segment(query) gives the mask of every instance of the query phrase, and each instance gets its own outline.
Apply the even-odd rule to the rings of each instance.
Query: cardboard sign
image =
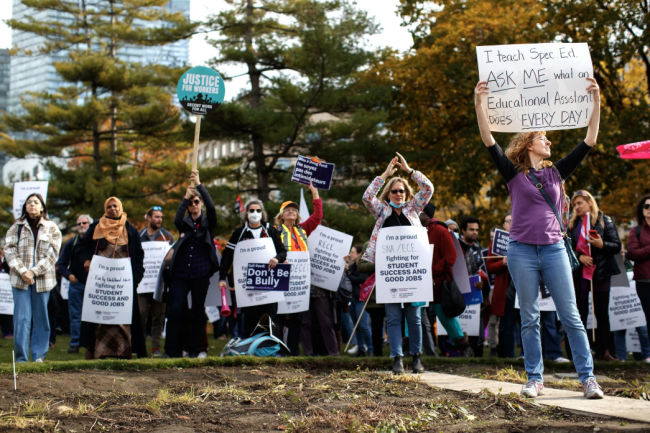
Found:
[[[17,219],[21,217],[22,213],[22,208],[28,196],[34,193],[40,194],[45,202],[47,201],[48,181],[30,181],[28,182],[18,182],[14,183],[13,208],[14,218]]]
[[[471,293],[471,287],[469,283],[469,275],[466,262],[464,257],[464,253],[457,237],[452,234],[452,238],[456,249],[457,255],[456,261],[452,267],[454,278],[458,286],[461,293],[466,294]]]
[[[284,293],[277,291],[246,291],[247,277],[247,272],[249,263],[267,263],[277,255],[272,238],[260,238],[260,239],[241,240],[235,247],[233,265],[233,269],[235,284],[235,290],[238,307],[246,307],[281,302],[284,300]]]
[[[151,293],[155,292],[159,274],[163,260],[171,247],[168,242],[156,241],[152,242],[143,242],[142,247],[145,254],[143,263],[144,265],[144,275],[137,288],[137,294]]]
[[[12,287],[10,283],[10,278],[9,274],[2,272],[0,275],[0,314],[7,315],[13,315],[14,311],[13,295],[12,291]]]
[[[61,295],[64,300],[68,300],[69,298],[69,292],[70,282],[67,278],[63,277],[61,279],[60,287],[60,291]]]
[[[376,303],[433,302],[433,285],[431,272],[432,250],[428,240],[427,231],[424,227],[402,226],[380,229],[377,239],[376,262]]]
[[[636,283],[633,279],[633,272],[624,274],[629,278],[629,287],[611,287],[609,305],[609,313],[610,329],[612,332],[624,329],[630,329],[645,326],[646,324],[645,314],[636,290]]]
[[[303,312],[309,310],[311,279],[311,275],[312,271],[310,261],[310,253],[306,251],[302,252],[287,252],[287,260],[291,266],[291,276],[289,286],[289,291],[284,292],[284,301],[278,303],[278,309],[277,314],[287,314]]]
[[[289,290],[289,286],[291,266],[290,264],[277,264],[274,269],[269,269],[268,263],[249,263],[246,275],[246,290],[253,291],[259,290],[270,291],[278,291],[285,292]]]
[[[501,256],[507,256],[507,249],[509,241],[509,233],[503,230],[495,229],[494,235],[492,243],[492,250],[494,255]],[[491,260],[496,260],[495,258]]]
[[[349,253],[353,241],[353,237],[344,233],[320,225],[308,236],[308,241],[311,264],[311,283],[312,285],[332,291],[337,291],[345,268],[345,262],[344,257]]]
[[[473,305],[467,305],[466,309],[458,318],[458,319],[463,330],[469,336],[479,336],[480,330],[480,305],[477,304]],[[448,335],[448,333],[438,318],[436,318],[437,326],[437,335]]]
[[[501,132],[521,132],[531,130],[558,130],[588,127],[593,111],[593,98],[586,90],[590,83],[586,78],[594,76],[588,44],[584,43],[543,43],[539,44],[484,46],[476,47],[480,81],[487,81],[490,93],[483,96],[483,107],[491,130]]]
[[[291,181],[308,185],[309,185],[311,180],[314,187],[325,190],[329,190],[331,185],[335,164],[331,163],[317,162],[310,158],[303,156],[298,156]]]
[[[85,289],[82,313],[82,321],[99,324],[114,325],[124,325],[132,323],[132,305],[134,292],[131,263],[129,258],[112,259],[95,255],[91,262]]]
[[[180,103],[186,110],[195,115],[205,115],[220,107],[225,97],[225,87],[223,79],[220,74],[210,68],[203,66],[199,66],[190,69],[181,76],[177,85],[177,96]]]

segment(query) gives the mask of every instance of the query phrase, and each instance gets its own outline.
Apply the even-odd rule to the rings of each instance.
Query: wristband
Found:
[[[415,171],[416,170],[412,169],[409,175],[410,176],[412,176]]]

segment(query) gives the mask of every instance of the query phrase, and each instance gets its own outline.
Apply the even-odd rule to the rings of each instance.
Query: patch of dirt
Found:
[[[587,417],[537,405],[516,395],[470,394],[429,387],[414,376],[365,371],[316,371],[282,367],[265,366],[243,367],[196,368],[140,372],[106,372],[94,371],[19,375],[18,390],[14,392],[12,377],[0,376],[0,431],[96,432],[107,431],[152,432],[225,432],[240,433],[273,431],[364,432],[368,431],[521,432],[649,431],[650,426]]]

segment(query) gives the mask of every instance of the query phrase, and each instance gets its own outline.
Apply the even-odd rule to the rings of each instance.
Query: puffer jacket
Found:
[[[366,207],[377,221],[375,225],[367,248],[361,259],[374,263],[378,233],[385,221],[392,213],[392,207],[387,203],[381,203],[376,196],[385,182],[381,177],[376,177],[373,182],[369,185],[363,196],[363,201]],[[425,206],[430,200],[434,191],[434,187],[428,178],[419,171],[414,171],[411,177],[420,187],[419,192],[408,202],[402,208],[402,212],[415,227],[422,227],[419,216]]]
[[[594,272],[594,280],[602,280],[621,273],[616,261],[615,256],[620,253],[622,245],[615,227],[611,218],[599,211],[598,219],[595,225],[590,228],[597,231],[599,236],[603,239],[603,248],[601,249],[592,246],[591,253],[596,268]],[[575,221],[575,227],[567,232],[572,241],[572,247],[578,258],[582,254],[576,251],[581,223],[579,216]]]

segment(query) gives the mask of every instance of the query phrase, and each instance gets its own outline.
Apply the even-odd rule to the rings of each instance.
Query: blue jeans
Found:
[[[457,317],[450,318],[445,315],[442,308],[442,304],[436,303],[438,304],[432,304],[437,317],[445,329],[447,331],[450,343],[455,346],[454,340],[464,337],[464,332]]]
[[[615,345],[617,356],[619,360],[627,360],[626,331],[624,328],[623,330],[613,331]],[[650,338],[647,326],[636,327],[641,347],[641,351],[643,359],[646,359],[650,357]]]
[[[35,285],[30,285],[27,290],[12,287],[14,303],[14,348],[17,363],[29,362],[30,338],[31,336],[31,348],[32,360],[45,357],[48,351],[49,347],[50,328],[47,309],[50,292],[37,292]]]
[[[369,353],[373,352],[372,335],[370,319],[369,313],[364,310],[363,315],[355,333],[360,351],[361,349]],[[358,321],[359,316],[366,302],[358,301],[352,298],[350,312],[350,316],[354,324]]]
[[[342,342],[346,344],[350,340],[350,336],[352,332],[354,325],[352,316],[353,310],[351,305],[348,313],[343,312],[343,308],[338,308],[337,312],[340,316],[341,330],[340,328]],[[352,337],[351,345],[357,344],[357,332]]]
[[[519,298],[522,327],[522,342],[525,353],[525,366],[529,380],[543,381],[543,363],[540,333],[540,314],[539,309],[540,285],[539,276],[541,276],[555,303],[559,317],[569,338],[577,373],[582,383],[593,377],[593,361],[586,333],[577,308],[571,270],[563,241],[550,245],[536,245],[520,243],[511,238],[508,248],[508,265]]]
[[[403,356],[402,345],[402,329],[401,325],[402,315],[402,309],[401,304],[397,303],[385,304],[385,308],[387,320],[387,330],[390,348],[390,357]],[[405,303],[404,311],[408,325],[409,343],[409,350],[411,355],[420,354],[422,342],[421,317],[420,315],[421,307],[415,307]]]
[[[70,347],[78,347],[80,343],[80,333],[82,310],[84,296],[85,284],[79,281],[75,283],[70,283],[68,297],[68,303],[70,326]]]

